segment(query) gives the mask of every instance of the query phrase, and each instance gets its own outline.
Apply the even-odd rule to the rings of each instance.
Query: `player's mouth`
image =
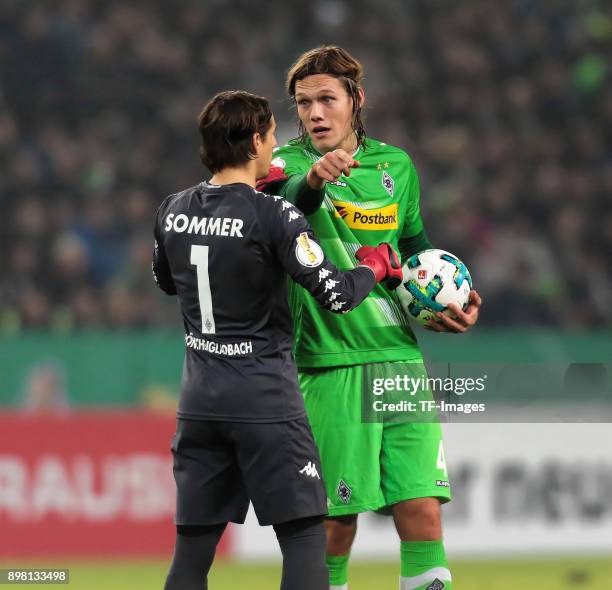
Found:
[[[318,139],[326,137],[331,131],[331,129],[327,127],[319,126],[317,126],[313,128],[311,132],[314,137]]]

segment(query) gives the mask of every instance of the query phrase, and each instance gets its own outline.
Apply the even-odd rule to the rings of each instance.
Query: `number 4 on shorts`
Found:
[[[444,449],[442,440],[440,440],[439,445],[437,457],[437,468],[443,471],[446,479],[448,475],[446,462]]]

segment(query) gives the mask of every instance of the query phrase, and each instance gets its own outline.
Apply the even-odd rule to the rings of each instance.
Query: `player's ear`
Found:
[[[253,152],[254,154],[259,155],[262,145],[262,139],[260,134],[258,133],[253,134],[252,143]]]
[[[357,90],[359,102],[359,105],[362,109],[365,103],[365,93],[363,88],[358,86]]]

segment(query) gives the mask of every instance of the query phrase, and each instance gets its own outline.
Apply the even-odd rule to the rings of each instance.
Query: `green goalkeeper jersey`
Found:
[[[424,230],[419,205],[419,181],[413,162],[403,150],[367,137],[365,149],[359,148],[353,157],[360,162],[359,168],[352,169],[349,177],[342,175],[335,183],[326,183],[324,200],[319,209],[307,217],[327,256],[339,269],[351,269],[356,263],[355,251],[362,245],[376,246],[381,242],[390,242],[397,252],[399,238],[409,238]],[[357,309],[346,315],[338,315],[324,309],[297,283],[289,282],[289,300],[295,327],[295,357],[299,368],[330,367],[389,361],[404,361],[422,358],[418,344],[394,292],[379,284]],[[286,176],[304,175],[321,156],[309,141],[293,140],[275,151],[273,165],[284,169]],[[288,181],[280,190],[280,194],[291,200]],[[331,300],[337,297],[330,283],[329,292]]]

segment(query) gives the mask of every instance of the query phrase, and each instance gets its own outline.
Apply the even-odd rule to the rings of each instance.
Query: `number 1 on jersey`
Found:
[[[212,298],[210,284],[208,262],[209,246],[197,245],[191,245],[190,263],[196,266],[198,289],[198,293],[201,316],[201,334],[215,334],[215,323],[212,306]]]

